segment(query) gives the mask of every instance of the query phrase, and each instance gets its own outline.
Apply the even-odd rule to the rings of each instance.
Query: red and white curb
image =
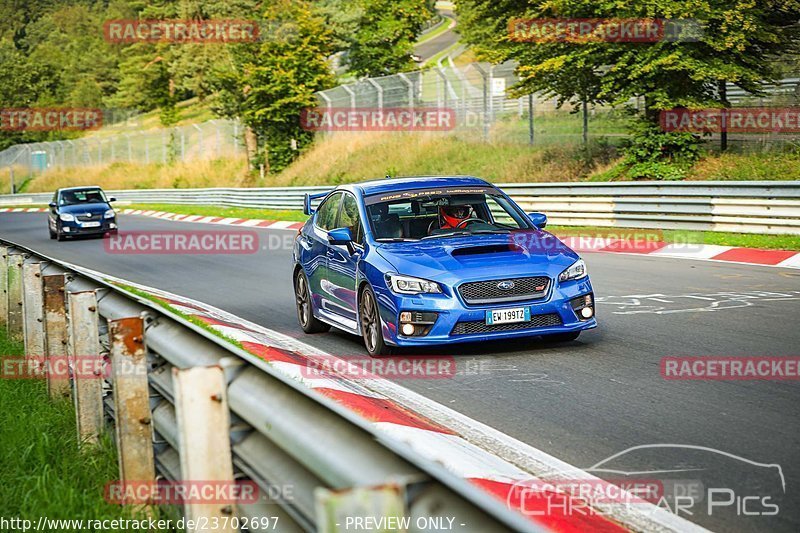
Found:
[[[278,373],[336,402],[371,425],[375,432],[405,446],[422,458],[437,463],[518,511],[538,525],[551,531],[575,533],[587,531],[599,532],[656,531],[704,532],[703,528],[652,503],[638,502],[591,504],[592,512],[567,510],[578,500],[577,496],[560,493],[537,494],[532,491],[519,490],[519,485],[547,478],[548,474],[586,481],[594,486],[608,484],[586,472],[401,386],[382,378],[352,380],[342,375],[332,374],[322,378],[311,377],[305,371],[318,357],[330,362],[333,356],[282,333],[263,327],[201,302],[113,277],[74,265],[69,265],[110,282],[133,286],[166,302],[176,311],[200,320],[224,336],[236,340],[252,356],[251,363]]]
[[[687,259],[800,269],[800,251],[774,250],[688,243],[674,244],[650,241],[634,241],[599,237],[573,236],[565,236],[560,239],[568,246],[577,252],[593,252],[644,255],[657,258]],[[296,231],[304,226],[303,222],[261,220],[180,214],[158,211],[122,209],[121,214],[144,216],[174,221],[207,224]],[[46,212],[47,208],[0,208],[0,212]]]

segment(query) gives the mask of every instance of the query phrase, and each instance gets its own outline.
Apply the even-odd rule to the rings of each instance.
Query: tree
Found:
[[[358,8],[361,14],[356,31],[349,40],[345,62],[351,72],[358,76],[381,76],[414,69],[416,66],[412,59],[413,46],[425,23],[432,15],[431,6],[427,0],[359,0]]]
[[[264,163],[269,171],[277,171],[288,165],[299,154],[295,148],[301,148],[313,141],[313,133],[302,130],[300,121],[302,110],[317,106],[316,92],[331,87],[334,80],[327,59],[332,50],[332,35],[324,18],[305,0],[269,0],[265,8],[263,23],[270,30],[262,33],[262,41],[252,44],[237,44],[230,47],[231,61],[218,70],[215,75],[219,98],[215,105],[215,111],[222,116],[240,117],[244,124],[255,132],[262,149],[258,151],[254,164]]]
[[[654,150],[643,150],[652,157],[672,158],[676,141],[678,152],[684,151],[686,142],[697,142],[696,138],[682,134],[669,134],[658,130],[659,111],[680,106],[692,108],[724,107],[726,102],[718,89],[720,82],[730,82],[755,95],[761,94],[761,83],[779,78],[779,67],[772,60],[785,53],[798,50],[797,24],[800,19],[800,0],[707,0],[699,2],[692,0],[629,0],[623,3],[612,0],[460,0],[457,5],[460,21],[459,28],[466,42],[474,45],[480,57],[497,62],[514,59],[518,62],[521,81],[517,88],[520,93],[539,91],[558,95],[562,102],[584,98],[595,103],[623,104],[633,98],[643,97],[645,103],[644,124],[636,126],[643,136],[663,135],[666,142],[647,142]],[[515,18],[659,18],[687,22],[695,19],[701,24],[702,32],[698,39],[691,41],[680,40],[649,43],[571,42],[516,42],[509,37],[508,22]],[[577,74],[582,83],[573,83]]]

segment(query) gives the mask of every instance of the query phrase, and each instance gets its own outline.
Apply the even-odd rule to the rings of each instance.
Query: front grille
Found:
[[[488,325],[483,321],[458,322],[452,331],[452,335],[462,335],[522,330],[553,326],[558,326],[563,324],[561,317],[558,313],[550,313],[548,314],[533,315],[530,321],[526,322],[503,324]]]
[[[92,215],[88,216],[82,215],[77,216],[77,220],[81,222],[97,221],[101,221],[102,219],[100,214],[95,214],[97,215]]]
[[[467,304],[477,305],[481,304],[507,302],[536,299],[545,297],[550,284],[550,279],[545,276],[515,278],[465,283],[458,288],[460,294]],[[506,289],[501,289],[498,284],[512,282],[514,288]]]

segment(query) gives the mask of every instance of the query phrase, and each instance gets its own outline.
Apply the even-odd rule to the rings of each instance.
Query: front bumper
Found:
[[[547,297],[539,300],[475,306],[466,306],[458,296],[442,294],[430,295],[400,296],[388,290],[380,298],[384,337],[387,343],[398,346],[422,346],[507,339],[573,332],[597,328],[597,318],[581,319],[573,308],[572,300],[594,292],[588,277],[581,280],[555,284]],[[481,327],[485,320],[487,310],[494,310],[529,306],[532,319],[529,327],[518,324],[496,331],[470,332],[474,330],[491,329]],[[403,311],[436,313],[438,317],[425,336],[408,336],[400,334],[399,315]],[[474,323],[472,328],[455,327],[462,322]]]
[[[60,222],[61,226],[62,234],[68,236],[105,234],[106,233],[118,231],[118,228],[115,217],[114,219],[105,219],[100,222],[100,226],[94,227],[88,227],[80,222]]]

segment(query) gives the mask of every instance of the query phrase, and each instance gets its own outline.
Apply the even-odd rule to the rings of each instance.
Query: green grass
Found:
[[[231,218],[262,219],[267,220],[304,222],[307,218],[301,211],[228,207],[184,205],[153,204],[133,204],[129,206],[119,206],[118,209],[135,209],[161,211],[179,214],[222,217]]]
[[[152,302],[165,309],[170,313],[178,316],[206,331],[230,343],[240,349],[244,349],[241,342],[231,337],[225,335],[215,329],[205,322],[196,317],[175,309],[170,303],[154,295],[131,286],[117,282],[112,282],[113,284],[126,291],[141,298]]]
[[[18,517],[36,522],[39,518],[99,520],[121,518],[138,518],[130,507],[108,504],[103,498],[105,483],[119,479],[116,450],[109,434],[104,435],[99,446],[78,446],[73,406],[68,399],[52,401],[48,398],[44,381],[36,379],[0,379],[0,486],[0,507],[4,518]],[[3,328],[0,329],[0,358],[18,357],[23,354],[23,345],[9,341]]]
[[[416,43],[417,45],[422,44],[434,39],[447,31],[452,23],[452,18],[444,16],[442,16],[440,21],[428,31],[419,38]]]
[[[558,235],[568,236],[575,235],[589,236],[618,235],[649,235],[658,234],[661,241],[700,244],[706,244],[767,249],[800,250],[800,235],[778,235],[731,233],[705,231],[661,230],[626,228],[612,228],[577,226],[548,226],[549,230]],[[286,211],[230,208],[219,208],[211,206],[182,206],[166,205],[135,205],[136,209],[149,209],[184,214],[246,218],[266,218],[272,220],[305,221],[307,217],[300,211],[284,210]]]
[[[765,249],[800,250],[800,235],[777,235],[730,233],[702,231],[641,229],[631,228],[604,228],[577,226],[548,226],[548,230],[559,236],[603,236],[635,239],[636,238],[645,238],[670,243],[712,244],[717,245]]]

